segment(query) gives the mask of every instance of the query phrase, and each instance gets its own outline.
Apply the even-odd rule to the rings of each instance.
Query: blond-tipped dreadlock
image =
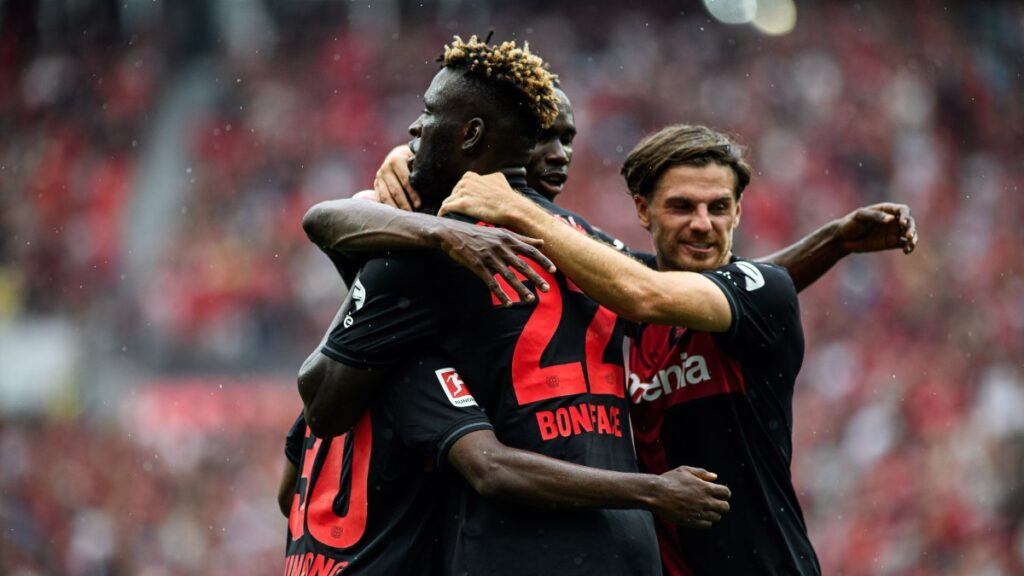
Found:
[[[469,72],[513,86],[526,97],[543,130],[552,125],[558,114],[559,101],[553,90],[553,82],[557,77],[548,71],[548,65],[538,56],[530,52],[528,43],[524,42],[523,48],[516,47],[515,41],[509,41],[496,45],[489,45],[485,42],[480,42],[475,34],[465,43],[457,34],[450,45],[446,45],[441,61],[444,67]]]

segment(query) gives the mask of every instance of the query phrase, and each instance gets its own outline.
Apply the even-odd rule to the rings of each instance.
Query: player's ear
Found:
[[[650,228],[649,202],[645,197],[639,194],[633,194],[633,198],[638,219],[641,225],[645,230],[649,230]]]
[[[474,117],[467,122],[464,127],[463,138],[461,146],[462,150],[468,152],[472,151],[478,148],[482,141],[486,127],[482,118],[478,117]]]
[[[742,211],[742,204],[738,198],[736,201],[736,214],[734,223],[734,227],[739,225]]]

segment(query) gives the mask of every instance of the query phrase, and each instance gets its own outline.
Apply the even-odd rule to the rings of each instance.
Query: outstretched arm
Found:
[[[518,270],[543,291],[548,287],[537,273],[519,257],[524,256],[533,260],[545,268],[552,269],[553,265],[538,249],[542,242],[503,230],[472,225],[465,222],[398,210],[378,203],[357,199],[346,199],[322,202],[309,209],[302,220],[303,227],[309,239],[328,255],[333,257],[362,251],[433,249],[443,250],[454,260],[474,273],[507,305],[512,301],[493,277],[500,274],[524,299],[531,300],[535,297],[511,270]]]
[[[907,205],[891,203],[881,203],[860,208],[842,218],[828,223],[794,244],[760,260],[787,268],[798,292],[811,285],[833,267],[840,260],[851,253],[880,251],[901,248],[905,254],[910,254],[916,247],[918,238],[915,221]]]
[[[444,202],[441,212],[458,212],[513,229],[544,241],[542,249],[566,275],[596,301],[629,320],[683,326],[706,331],[722,332],[729,328],[732,314],[726,297],[714,282],[700,274],[688,272],[658,272],[567,226],[535,204],[510,188],[503,175],[499,173],[483,176],[470,172],[456,185],[454,194]]]
[[[509,447],[498,441],[492,430],[480,430],[468,434],[457,440],[448,453],[448,459],[481,496],[517,501],[537,506],[575,508],[638,508],[647,509],[675,523],[694,528],[708,528],[729,510],[728,500],[731,494],[727,487],[712,482],[718,476],[698,468],[680,467],[660,475],[624,473],[582,466],[530,452]]]

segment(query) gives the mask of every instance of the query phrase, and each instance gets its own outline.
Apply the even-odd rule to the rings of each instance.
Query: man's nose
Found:
[[[690,228],[697,231],[704,232],[710,232],[711,226],[710,217],[706,206],[701,205],[696,208],[690,222]]]
[[[569,161],[569,156],[568,151],[564,145],[559,141],[556,140],[554,143],[549,146],[547,157],[548,163],[560,166],[568,165]]]

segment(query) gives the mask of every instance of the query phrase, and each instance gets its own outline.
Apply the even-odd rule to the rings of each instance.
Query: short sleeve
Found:
[[[438,258],[446,258],[443,254],[427,251],[388,254],[369,260],[352,284],[346,305],[348,309],[342,319],[327,337],[321,350],[324,355],[350,366],[366,369],[390,366],[403,355],[438,337],[441,333],[439,324],[443,295],[437,294],[435,276],[444,262]]]
[[[798,347],[802,358],[803,340],[797,294],[793,283],[785,269],[773,265],[737,260],[727,265],[704,274],[721,288],[729,303],[732,313],[732,321],[728,331],[718,338],[739,357],[776,354],[780,347]]]
[[[303,415],[300,413],[293,424],[286,436],[285,443],[285,455],[289,462],[297,467],[300,465],[306,433],[306,424]]]
[[[444,462],[450,449],[458,439],[473,431],[494,429],[489,420],[474,398],[467,383],[462,380],[459,374],[447,357],[437,353],[421,353],[397,374],[392,386],[387,391],[394,416],[396,432],[406,445],[423,451],[439,462]]]

